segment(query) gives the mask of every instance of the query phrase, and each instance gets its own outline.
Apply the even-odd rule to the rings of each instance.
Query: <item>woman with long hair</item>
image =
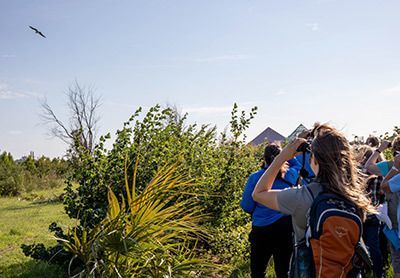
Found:
[[[295,246],[299,246],[300,243],[304,241],[307,224],[307,214],[316,196],[323,191],[327,191],[342,197],[355,206],[360,213],[361,218],[365,219],[366,214],[369,212],[373,213],[375,210],[370,201],[365,195],[361,177],[358,172],[357,165],[353,157],[351,146],[343,134],[331,126],[316,124],[312,132],[313,139],[311,143],[311,153],[310,164],[312,169],[316,176],[314,181],[306,186],[287,189],[285,190],[274,190],[272,186],[275,180],[277,174],[284,163],[295,156],[300,145],[306,142],[307,140],[299,138],[288,144],[274,160],[258,182],[253,192],[253,196],[254,200],[270,208],[281,212],[285,214],[291,215],[295,238]],[[349,266],[339,265],[340,271]],[[301,260],[301,257],[294,260]]]

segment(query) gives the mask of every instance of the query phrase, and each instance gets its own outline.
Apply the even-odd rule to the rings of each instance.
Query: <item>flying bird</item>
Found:
[[[37,29],[31,26],[28,26],[33,30],[34,30],[36,34],[38,34],[44,38],[46,38],[46,36]]]

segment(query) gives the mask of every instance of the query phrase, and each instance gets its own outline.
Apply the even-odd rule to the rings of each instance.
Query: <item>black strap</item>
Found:
[[[306,153],[305,150],[302,154],[302,166],[298,173],[298,177],[296,183],[296,185],[299,185],[300,183],[301,178],[302,178],[308,183],[312,182],[311,181],[311,179],[309,179],[309,173],[305,168],[306,157]]]

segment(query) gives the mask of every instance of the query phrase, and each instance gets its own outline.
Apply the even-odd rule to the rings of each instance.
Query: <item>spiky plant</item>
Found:
[[[125,197],[121,194],[116,195],[112,190],[108,191],[108,215],[100,224],[89,230],[85,228],[79,232],[76,227],[72,229],[70,240],[63,240],[64,246],[85,264],[85,268],[75,276],[116,277],[196,277],[202,274],[208,275],[221,271],[222,267],[212,264],[197,248],[197,240],[207,240],[208,236],[207,231],[199,224],[206,219],[195,193],[196,184],[180,175],[176,174],[177,164],[161,168],[143,191],[137,194],[135,189],[137,161],[131,186],[128,181],[128,174],[125,173]]]

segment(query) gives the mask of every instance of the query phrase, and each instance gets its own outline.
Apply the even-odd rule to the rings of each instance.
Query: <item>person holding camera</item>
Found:
[[[291,215],[294,230],[295,246],[291,275],[295,277],[302,277],[300,273],[308,273],[314,269],[319,277],[345,277],[352,267],[351,260],[360,235],[360,226],[367,212],[376,212],[370,201],[365,195],[356,164],[353,158],[351,147],[344,135],[331,126],[317,124],[311,134],[313,138],[308,148],[311,154],[310,165],[316,176],[315,180],[306,186],[283,189],[272,189],[277,174],[284,163],[295,156],[307,140],[299,138],[287,145],[275,159],[258,182],[253,192],[253,197],[255,201],[282,213]],[[346,241],[330,241],[335,244],[340,243],[337,247],[329,243],[328,250],[322,249],[322,245],[317,249],[312,248],[313,255],[306,254],[311,247],[305,245],[306,238],[305,231],[310,227],[307,223],[308,213],[314,202],[323,192],[331,192],[330,196],[334,195],[341,199],[340,203],[350,203],[360,214],[357,230],[357,234],[350,243]],[[320,238],[318,242],[323,239],[330,240],[336,231],[336,236],[347,238],[347,234],[354,232],[346,228],[336,230],[328,237]],[[327,260],[328,256],[342,256],[344,252],[350,254],[343,263]],[[310,256],[318,259],[318,261],[314,260],[315,266],[310,265]],[[327,268],[322,262],[330,264]]]
[[[281,151],[280,147],[274,144],[271,144],[265,147],[264,156],[264,165],[260,170],[250,175],[244,190],[241,202],[241,206],[244,211],[252,215],[252,229],[249,236],[251,250],[250,254],[251,270],[251,277],[260,278],[264,278],[268,263],[271,257],[273,257],[276,276],[280,278],[288,277],[289,263],[292,252],[292,226],[290,217],[254,201],[251,195],[257,182],[275,158]],[[283,189],[294,185],[297,178],[297,170],[296,161],[291,162],[292,167],[289,167],[289,163],[284,163],[276,174],[276,178],[272,186],[275,189]]]

